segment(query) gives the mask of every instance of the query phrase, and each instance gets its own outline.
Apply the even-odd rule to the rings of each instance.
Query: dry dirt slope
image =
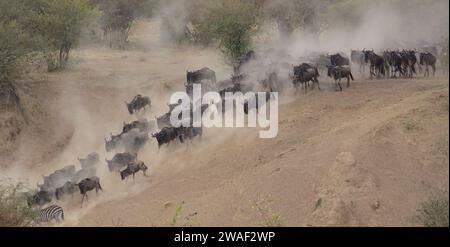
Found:
[[[255,130],[240,130],[229,133],[219,141],[214,140],[221,130],[209,130],[203,143],[188,151],[179,150],[154,168],[149,179],[139,178],[134,182],[126,184],[131,189],[138,187],[139,191],[130,195],[124,194],[111,200],[105,199],[82,214],[80,219],[69,223],[82,226],[94,225],[99,226],[111,225],[118,221],[124,226],[168,225],[175,213],[175,206],[184,201],[182,212],[176,225],[225,226],[259,225],[263,219],[254,207],[257,195],[270,196],[273,202],[268,216],[281,215],[288,226],[318,225],[357,226],[394,226],[415,224],[411,219],[420,201],[425,200],[431,193],[448,188],[448,79],[369,81],[358,82],[341,94],[330,91],[313,92],[305,96],[301,95],[291,103],[280,107],[280,128],[278,137],[270,140],[258,140]]]

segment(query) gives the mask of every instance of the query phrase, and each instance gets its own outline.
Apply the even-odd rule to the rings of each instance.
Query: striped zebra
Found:
[[[53,205],[46,208],[39,210],[38,214],[35,221],[38,224],[45,222],[49,222],[53,220],[56,220],[57,223],[60,223],[61,220],[64,220],[64,212],[61,206]]]

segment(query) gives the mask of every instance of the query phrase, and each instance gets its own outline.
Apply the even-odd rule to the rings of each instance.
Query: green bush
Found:
[[[100,23],[104,34],[104,38],[109,42],[109,46],[112,47],[116,46],[123,49],[128,41],[128,38],[132,27],[138,17],[147,17],[152,16],[157,0],[91,0],[91,4],[96,5],[101,9],[101,18]]]
[[[48,63],[48,67],[49,71],[63,69],[67,63],[71,49],[78,44],[83,26],[87,24],[90,18],[96,16],[99,12],[88,4],[87,0],[37,0],[41,3],[35,9],[35,14],[32,18],[35,25],[32,31],[35,35],[41,36],[43,41],[43,51]]]
[[[29,43],[29,36],[21,30],[15,22],[10,23],[0,23],[0,82],[11,82],[18,78],[23,68],[23,64],[26,60],[26,58],[30,51],[31,51]]]
[[[15,184],[10,181],[0,181],[0,227],[16,227],[31,226],[34,224],[34,220],[36,216],[36,211],[27,205],[27,198],[26,194],[27,188],[21,183]]]
[[[449,227],[449,206],[448,191],[446,195],[436,195],[432,196],[426,201],[422,202],[418,210],[418,214],[415,219],[422,225],[426,227]]]
[[[238,62],[239,58],[249,51],[251,47],[252,35],[257,30],[258,24],[258,14],[257,5],[251,1],[237,0],[230,0],[228,1],[208,1],[196,8],[195,16],[191,20],[194,30],[194,35],[197,42],[207,44],[217,42],[222,53],[227,63],[233,66]]]

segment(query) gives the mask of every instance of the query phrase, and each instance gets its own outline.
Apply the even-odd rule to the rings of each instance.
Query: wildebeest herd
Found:
[[[386,50],[378,53],[373,50],[350,50],[350,59],[340,52],[332,55],[319,54],[308,61],[292,67],[289,77],[295,89],[302,89],[306,92],[309,87],[321,89],[319,81],[320,72],[327,71],[327,76],[335,80],[335,90],[342,91],[341,79],[347,79],[347,88],[354,79],[351,66],[354,65],[358,66],[360,75],[364,76],[368,65],[370,78],[411,78],[423,71],[424,76],[430,76],[430,67],[434,76],[436,69],[437,51],[430,49],[419,52],[415,50]],[[153,120],[140,117],[129,123],[124,122],[120,134],[115,135],[111,133],[109,139],[105,138],[105,148],[107,152],[116,152],[111,159],[104,158],[108,170],[124,180],[130,176],[134,178],[136,173],[141,171],[146,177],[148,168],[146,164],[138,159],[138,152],[150,141],[150,137],[155,138],[158,145],[158,149],[175,141],[187,144],[197,137],[201,139],[203,132],[202,127],[175,127],[171,125],[170,118],[172,111],[182,103],[181,101],[176,104],[168,104],[169,111]],[[72,197],[77,190],[82,195],[81,207],[85,199],[88,200],[88,192],[93,190],[97,192],[103,190],[97,172],[98,165],[101,161],[98,153],[92,153],[83,158],[78,158],[80,169],[76,169],[75,165],[66,166],[47,176],[43,176],[43,183],[39,184],[36,192],[27,194],[28,202],[30,206],[36,205],[43,206],[55,200],[62,200],[68,196]],[[241,58],[234,68],[234,74],[227,80],[217,81],[216,74],[212,69],[205,67],[196,71],[187,71],[185,87],[187,95],[192,97],[193,85],[200,84],[204,89],[217,91],[224,101],[225,93],[246,92],[253,90],[253,86],[244,83],[249,76],[243,67],[258,57],[254,51],[250,51]],[[151,108],[151,101],[150,97],[137,94],[129,103],[124,101],[129,114],[138,114]],[[283,87],[278,78],[277,72],[271,71],[266,77],[259,80],[259,86],[268,93],[273,92],[280,92]],[[48,219],[64,219],[61,207],[54,205],[41,210],[41,215],[46,215]],[[209,104],[204,104],[200,106],[202,113],[208,108]],[[244,104],[244,110],[247,115],[249,111],[247,100]],[[191,102],[191,122],[193,108]],[[255,105],[256,110],[261,106]],[[47,215],[54,211],[54,215]],[[266,102],[271,98],[266,97]]]

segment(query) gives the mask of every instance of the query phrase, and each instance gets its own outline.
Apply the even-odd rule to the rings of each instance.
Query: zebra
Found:
[[[48,207],[40,210],[39,210],[38,214],[35,220],[36,223],[39,224],[43,222],[49,222],[53,220],[56,220],[57,223],[60,223],[61,220],[64,220],[64,213],[63,208],[57,205],[52,205]]]

